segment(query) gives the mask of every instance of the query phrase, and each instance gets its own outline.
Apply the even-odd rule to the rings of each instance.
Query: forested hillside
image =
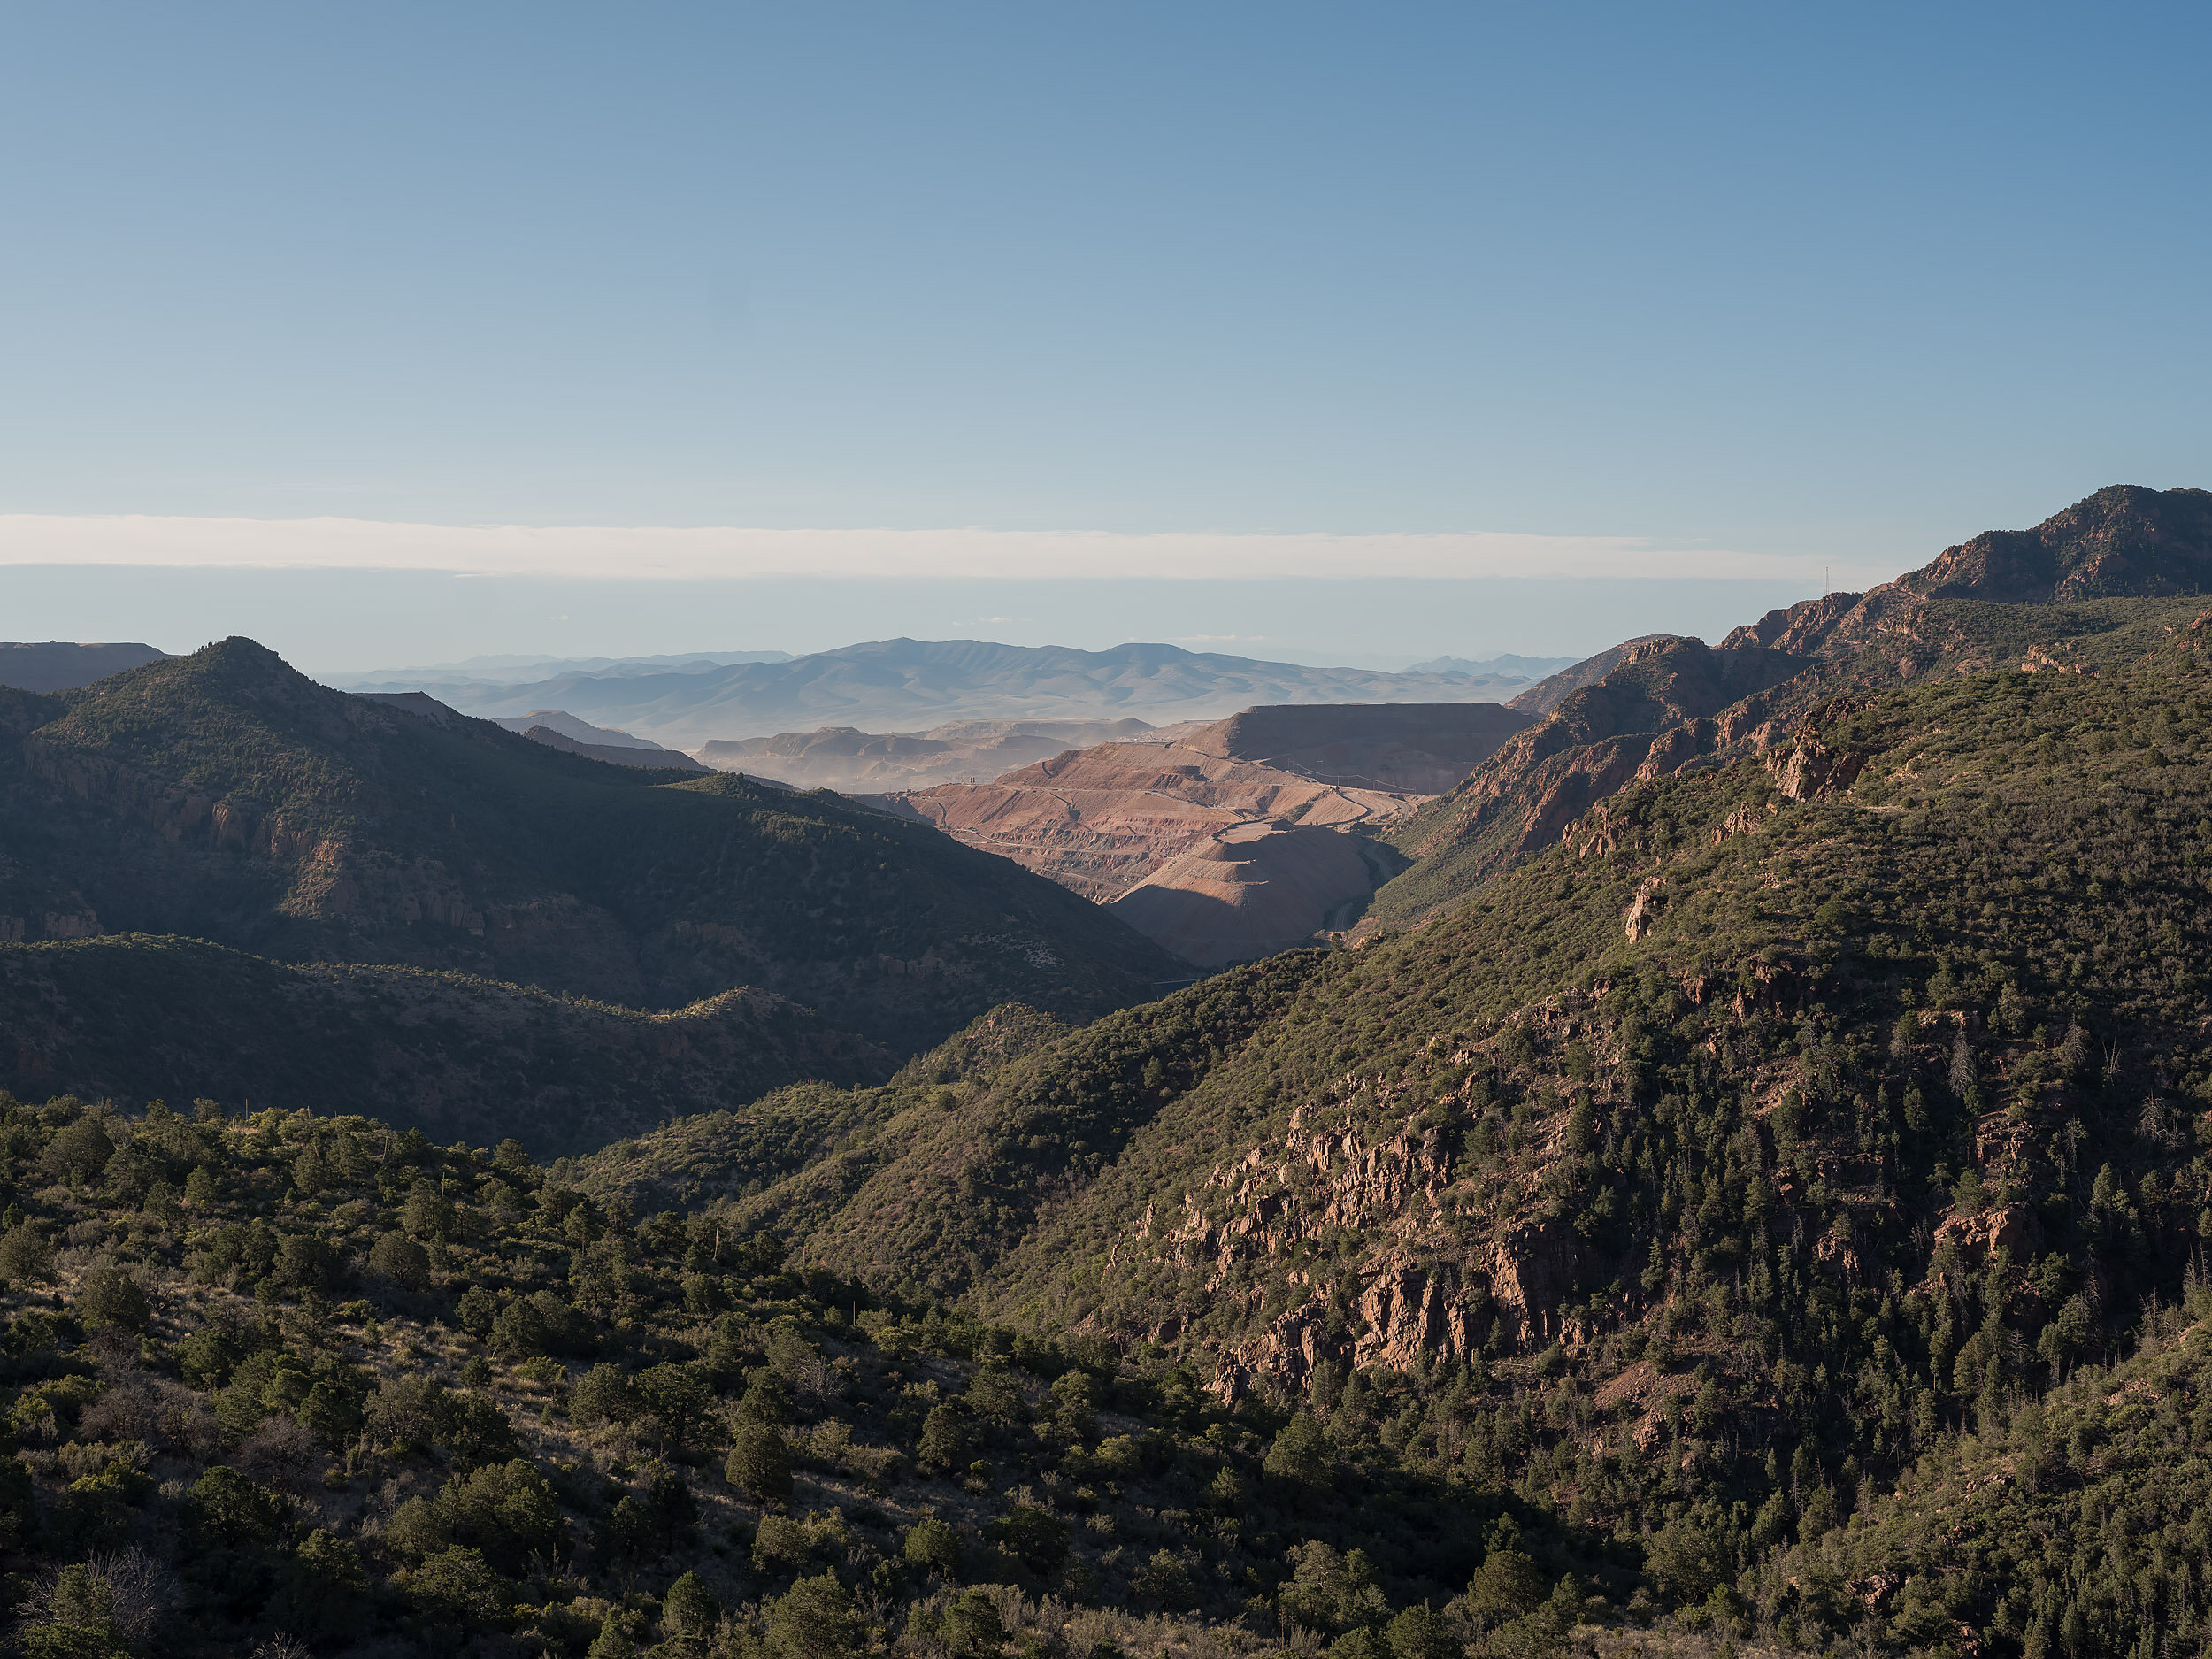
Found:
[[[2202,1030],[2212,834],[2206,620],[2108,672],[1977,673],[1831,703],[1757,756],[1630,787],[1448,918],[1408,936],[1256,964],[1004,1061],[869,1094],[833,1156],[737,1199],[726,1213],[788,1232],[800,1256],[1032,1327],[1065,1325],[1136,1341],[1192,1367],[1217,1399],[1301,1402],[1327,1432],[1521,1497],[1642,1557],[1652,1593],[1780,1640],[1932,1645],[1930,1618],[2026,1643],[2036,1625],[2103,1632],[2085,1652],[2202,1628],[2201,1582],[2183,1574],[2154,1614],[2104,1568],[2051,1567],[2026,1602],[1994,1577],[1914,1558],[1909,1538],[2068,1375],[2171,1336],[2212,1220],[2212,1041]],[[1788,1587],[1778,1550],[1849,1563],[1878,1516],[1904,1569],[1828,1601]],[[611,1192],[664,1156],[657,1135],[592,1164],[589,1182]],[[2194,1395],[2153,1387],[2184,1418]]]
[[[633,1210],[550,1181],[515,1145],[442,1148],[362,1118],[269,1110],[228,1119],[211,1100],[123,1119],[63,1096],[35,1108],[0,1100],[0,1149],[12,1200],[0,1225],[8,1324],[0,1355],[12,1455],[0,1461],[0,1537],[21,1647],[33,1655],[763,1653],[811,1659],[875,1650],[930,1655],[1260,1652],[1282,1629],[1349,1633],[1356,1655],[1437,1655],[1486,1628],[1538,1646],[1637,1595],[1634,1555],[1518,1499],[1322,1432],[1283,1400],[1214,1401],[1186,1367],[1091,1336],[1053,1340],[884,1294],[793,1259],[776,1236],[738,1230],[723,1215]]]

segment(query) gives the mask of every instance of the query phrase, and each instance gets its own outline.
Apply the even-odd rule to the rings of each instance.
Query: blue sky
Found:
[[[1411,577],[1357,539],[1409,533],[1626,538],[1652,577],[1714,575],[1714,553],[1768,559],[1783,587],[1818,563],[1893,572],[1982,528],[2027,525],[2101,484],[2212,482],[2207,61],[2212,17],[2204,8],[1169,5],[70,5],[10,8],[0,61],[0,514],[520,524],[1343,536],[1345,576]],[[16,518],[12,631],[99,635],[113,566],[70,575]],[[662,649],[783,645],[784,639],[672,636],[730,616],[689,606]],[[334,623],[325,656],[419,661],[406,640],[343,639]],[[530,649],[544,605],[522,604],[490,649]],[[834,624],[835,581],[772,625]],[[179,626],[219,630],[233,582]],[[1046,631],[1079,632],[1094,608],[1073,603]],[[299,563],[342,560],[303,528]],[[118,526],[105,558],[133,560],[135,532]],[[1553,574],[1537,547],[1515,575]]]

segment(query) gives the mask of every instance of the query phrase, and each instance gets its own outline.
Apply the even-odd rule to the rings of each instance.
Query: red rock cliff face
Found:
[[[1457,1239],[1447,1198],[1456,1179],[1445,1133],[1415,1116],[1374,1118],[1314,1104],[1294,1112],[1286,1132],[1213,1172],[1173,1216],[1150,1215],[1133,1248],[1153,1250],[1203,1286],[1208,1297],[1246,1301],[1248,1313],[1262,1313],[1265,1302],[1243,1286],[1265,1285],[1294,1304],[1214,1354],[1215,1387],[1231,1397],[1260,1384],[1294,1388],[1321,1360],[1399,1368],[1471,1358],[1488,1345],[1517,1352],[1559,1339],[1572,1324],[1560,1312],[1585,1255],[1571,1217],[1537,1202],[1470,1247]],[[1337,1247],[1348,1233],[1363,1240],[1350,1273],[1339,1276]]]

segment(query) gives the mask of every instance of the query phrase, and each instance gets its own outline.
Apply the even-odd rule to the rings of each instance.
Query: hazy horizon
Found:
[[[13,639],[130,640],[177,654],[231,634],[251,636],[317,678],[340,679],[497,654],[576,659],[779,649],[795,656],[898,636],[1101,650],[1135,641],[1287,664],[1390,670],[1436,657],[1587,657],[1638,634],[1688,633],[1717,644],[1729,628],[1816,593],[1818,584],[1745,580],[1508,579],[1240,581],[1236,580],[835,581],[770,578],[749,583],[636,582],[469,578],[445,573],[14,566],[0,569],[0,607]]]

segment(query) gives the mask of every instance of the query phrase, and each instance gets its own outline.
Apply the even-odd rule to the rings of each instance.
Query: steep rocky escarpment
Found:
[[[2065,603],[2099,597],[2186,595],[2212,591],[2212,491],[2182,488],[2160,491],[2132,486],[2113,486],[2099,491],[2025,532],[1986,532],[1939,555],[1930,565],[1901,579],[1898,586],[1925,597],[1972,599],[2017,603]]]
[[[1663,776],[1765,733],[1774,718],[1764,693],[1799,676],[1813,660],[1752,642],[1716,650],[1697,641],[1667,637],[1624,649],[1617,665],[1598,682],[1565,695],[1539,723],[1508,741],[1448,795],[1431,803],[1391,834],[1392,842],[1417,863],[1379,895],[1367,926],[1401,926],[1457,901],[1514,862],[1555,842],[1568,824],[1611,793],[1633,781]]]

